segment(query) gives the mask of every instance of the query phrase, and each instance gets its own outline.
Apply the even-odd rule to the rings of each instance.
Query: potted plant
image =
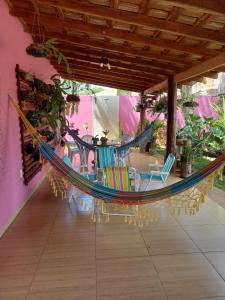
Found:
[[[92,138],[93,144],[94,145],[96,145],[97,146],[99,139],[97,134],[96,136]]]
[[[180,159],[181,167],[181,177],[184,178],[190,175],[191,175],[192,171],[193,153],[192,146],[189,144],[188,144],[183,147],[183,153],[181,155],[181,161]]]
[[[104,147],[104,145],[108,145],[107,144],[108,139],[107,136],[109,132],[109,130],[105,130],[101,132],[105,135],[104,136],[100,138],[101,142],[101,143]]]
[[[167,97],[164,96],[162,97],[157,101],[156,100],[152,106],[152,112],[153,114],[158,113],[166,113],[167,111],[168,100]]]
[[[141,112],[141,111],[143,108],[143,104],[142,103],[138,103],[135,107],[135,111],[137,112]]]
[[[62,61],[65,65],[68,73],[70,72],[70,69],[68,61],[64,55],[63,56],[62,52],[55,46],[59,43],[57,39],[53,38],[52,38],[42,43],[33,43],[26,48],[26,50],[27,54],[31,55],[34,57],[45,57],[47,58],[52,56],[56,58],[58,64],[60,64]]]
[[[79,106],[80,101],[80,97],[78,95],[74,94],[68,94],[66,97],[66,103],[67,101],[66,110],[66,114],[72,116],[75,112],[77,115]]]

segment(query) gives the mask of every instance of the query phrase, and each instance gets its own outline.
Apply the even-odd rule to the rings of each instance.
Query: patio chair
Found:
[[[146,186],[145,190],[147,190],[147,189],[151,183],[152,182],[157,182],[161,183],[165,186],[170,172],[173,165],[175,161],[175,156],[171,153],[170,153],[167,158],[165,163],[163,166],[158,164],[148,164],[149,170],[149,172],[141,172],[140,175],[142,182],[147,179],[148,180],[148,184]],[[153,166],[155,168],[157,168],[157,170],[152,170]],[[162,168],[161,170],[159,169]]]
[[[137,176],[136,171],[134,168],[122,167],[106,167],[105,170],[105,186],[115,189],[119,191],[133,191],[138,190],[137,183]],[[136,205],[132,206],[124,205],[119,205],[113,204],[107,201],[102,201],[101,206],[101,211],[102,215],[115,216],[135,217],[138,213],[138,206]]]
[[[76,143],[72,141],[68,141],[67,139],[63,138],[63,140],[65,143],[68,150],[68,155],[70,160],[73,161],[74,154],[75,155],[80,153],[80,151]]]

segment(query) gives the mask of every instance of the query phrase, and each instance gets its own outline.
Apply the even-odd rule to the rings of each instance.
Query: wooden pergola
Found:
[[[60,42],[58,46],[69,62],[72,67],[72,74],[67,74],[64,65],[58,65],[56,61],[52,59],[52,64],[62,76],[79,81],[145,93],[154,93],[160,90],[168,89],[168,116],[167,153],[175,151],[175,134],[176,90],[177,84],[183,84],[193,81],[202,81],[203,77],[216,77],[217,73],[225,70],[225,0],[86,0],[9,0],[11,14],[20,18],[26,31],[32,34],[34,41],[38,41],[42,38],[56,38]],[[106,68],[100,68],[100,62],[102,58],[107,58],[111,66],[110,70]]]

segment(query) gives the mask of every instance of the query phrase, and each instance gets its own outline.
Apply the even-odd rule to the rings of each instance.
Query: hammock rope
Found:
[[[141,134],[129,142],[123,145],[115,147],[117,153],[120,153],[129,149],[130,147],[139,146],[140,144],[141,143],[146,140],[151,140],[153,136],[153,130],[155,122],[155,121],[151,123],[149,127],[144,130]],[[74,131],[67,126],[66,129],[66,130],[69,134],[74,140],[76,142],[89,150],[95,151],[98,146],[90,144],[81,139]]]
[[[66,164],[64,162],[52,149],[47,143],[43,141],[39,134],[27,119],[16,102],[12,100],[12,102],[23,122],[36,143],[40,146],[40,151],[47,160],[52,164],[55,169],[73,185],[82,191],[92,196],[111,203],[134,205],[152,203],[175,196],[192,188],[211,175],[214,177],[215,172],[220,173],[225,164],[225,152],[206,167],[186,178],[174,184],[156,190],[133,192],[125,192],[117,190],[98,184],[94,183],[75,171]]]

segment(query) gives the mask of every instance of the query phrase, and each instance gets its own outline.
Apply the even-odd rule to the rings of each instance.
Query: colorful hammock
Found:
[[[144,141],[151,140],[153,136],[153,131],[154,125],[156,120],[153,122],[152,122],[150,126],[143,132],[138,136],[131,141],[123,145],[116,147],[117,154],[118,153],[125,152],[131,147],[138,146]],[[95,151],[98,146],[90,144],[84,141],[76,134],[74,130],[73,130],[68,127],[66,127],[66,130],[69,134],[74,140],[76,142],[81,145],[90,150]]]
[[[221,172],[225,164],[225,152],[215,160],[201,170],[182,180],[176,183],[157,190],[134,192],[130,192],[120,191],[94,183],[78,173],[71,168],[56,154],[48,144],[43,141],[37,131],[30,123],[20,109],[19,105],[13,100],[13,104],[33,139],[40,147],[40,151],[43,155],[52,165],[55,169],[73,185],[84,192],[100,199],[114,203],[134,205],[151,203],[174,196],[195,186],[212,174],[212,179],[214,178],[215,172]]]

